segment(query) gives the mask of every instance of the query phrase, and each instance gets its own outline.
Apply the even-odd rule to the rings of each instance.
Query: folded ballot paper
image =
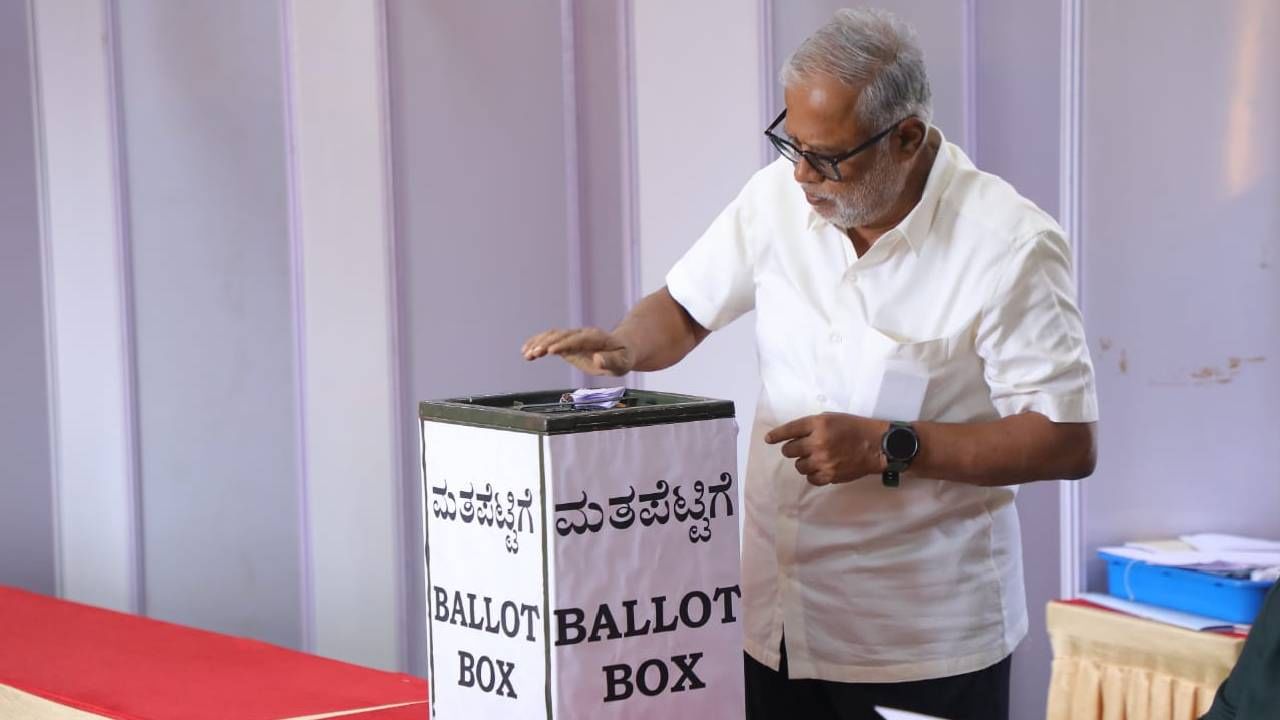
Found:
[[[942,719],[911,712],[881,707],[875,707],[876,712],[886,720],[944,720]]]
[[[567,393],[560,400],[565,403],[572,402],[576,408],[609,409],[615,406],[622,398],[625,393],[626,387],[614,387],[610,388],[585,388],[576,390],[571,393]]]

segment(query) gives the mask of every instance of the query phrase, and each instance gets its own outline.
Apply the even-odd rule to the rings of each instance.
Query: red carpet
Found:
[[[271,720],[426,700],[426,682],[412,676],[383,672],[292,651],[257,641],[217,634],[50,598],[0,586],[0,684],[98,714],[129,720],[229,720]],[[359,713],[356,720],[420,720],[426,717],[425,705]]]

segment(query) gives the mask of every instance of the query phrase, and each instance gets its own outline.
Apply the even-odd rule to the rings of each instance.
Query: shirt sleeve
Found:
[[[1020,243],[1009,257],[978,323],[976,349],[984,364],[984,375],[997,411],[1005,417],[1031,411],[1041,413],[1054,422],[1096,422],[1098,415],[1094,373],[1084,333],[1082,316],[1076,304],[1068,246],[1061,233],[1046,230]]]
[[[667,288],[675,300],[703,327],[715,331],[755,308],[754,255],[751,248],[749,206],[744,189],[719,215],[705,232],[670,270],[666,277]]]

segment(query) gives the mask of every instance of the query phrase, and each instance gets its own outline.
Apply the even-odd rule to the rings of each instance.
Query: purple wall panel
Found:
[[[1060,52],[1061,0],[972,0],[975,7],[976,98],[977,102],[979,166],[1008,180],[1019,192],[1056,218],[1059,201]]]
[[[981,168],[1005,178],[1022,194],[1053,215],[1057,213],[1059,186],[1060,54],[1061,2],[1057,0],[973,0],[975,13],[975,86],[978,155],[973,159]],[[1017,504],[1022,525],[1024,568],[1030,625],[1027,637],[1015,652],[1012,669],[1011,716],[1017,718],[1043,717],[1053,654],[1045,626],[1045,603],[1060,596],[1059,513],[1058,483],[1037,483],[1020,488]]]
[[[1099,471],[1084,489],[1085,552],[1120,541],[1211,530],[1280,537],[1280,443],[1276,443],[1280,392],[1280,141],[1272,130],[1280,121],[1280,89],[1273,70],[1280,65],[1280,6],[1269,0],[1206,4],[1133,0],[1125,3],[1089,2],[1084,5],[1083,227],[1085,305],[1099,381],[1103,433]],[[1090,560],[1089,586],[1103,588],[1101,563]]]
[[[628,308],[624,278],[626,244],[629,238],[626,226],[624,167],[623,160],[626,149],[626,125],[624,97],[628,71],[622,34],[624,3],[577,1],[573,3],[575,11],[576,97],[578,147],[580,227],[583,253],[582,284],[585,323],[610,329],[622,318]]]
[[[0,582],[52,595],[56,589],[51,466],[39,212],[31,73],[25,2],[0,3],[0,136]]]
[[[405,407],[416,409],[418,401],[458,395],[566,387],[574,381],[568,365],[558,362],[526,363],[519,355],[520,344],[532,332],[571,323],[571,299],[579,278],[570,276],[569,199],[567,188],[561,6],[554,0],[520,3],[485,0],[463,3],[395,1],[388,3],[388,50],[402,380]],[[409,607],[422,607],[411,628],[411,672],[426,675],[425,624],[421,550],[421,475],[416,424],[405,421],[405,521],[412,534],[406,580]]]
[[[132,277],[147,614],[158,618],[299,648],[301,642],[295,388],[279,7],[250,0],[178,2],[134,0],[117,4],[122,157]]]

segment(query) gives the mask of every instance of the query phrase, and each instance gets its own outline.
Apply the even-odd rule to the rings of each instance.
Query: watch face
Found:
[[[913,458],[918,448],[918,441],[914,432],[906,428],[894,428],[885,439],[885,449],[890,458],[896,460],[905,460]]]

